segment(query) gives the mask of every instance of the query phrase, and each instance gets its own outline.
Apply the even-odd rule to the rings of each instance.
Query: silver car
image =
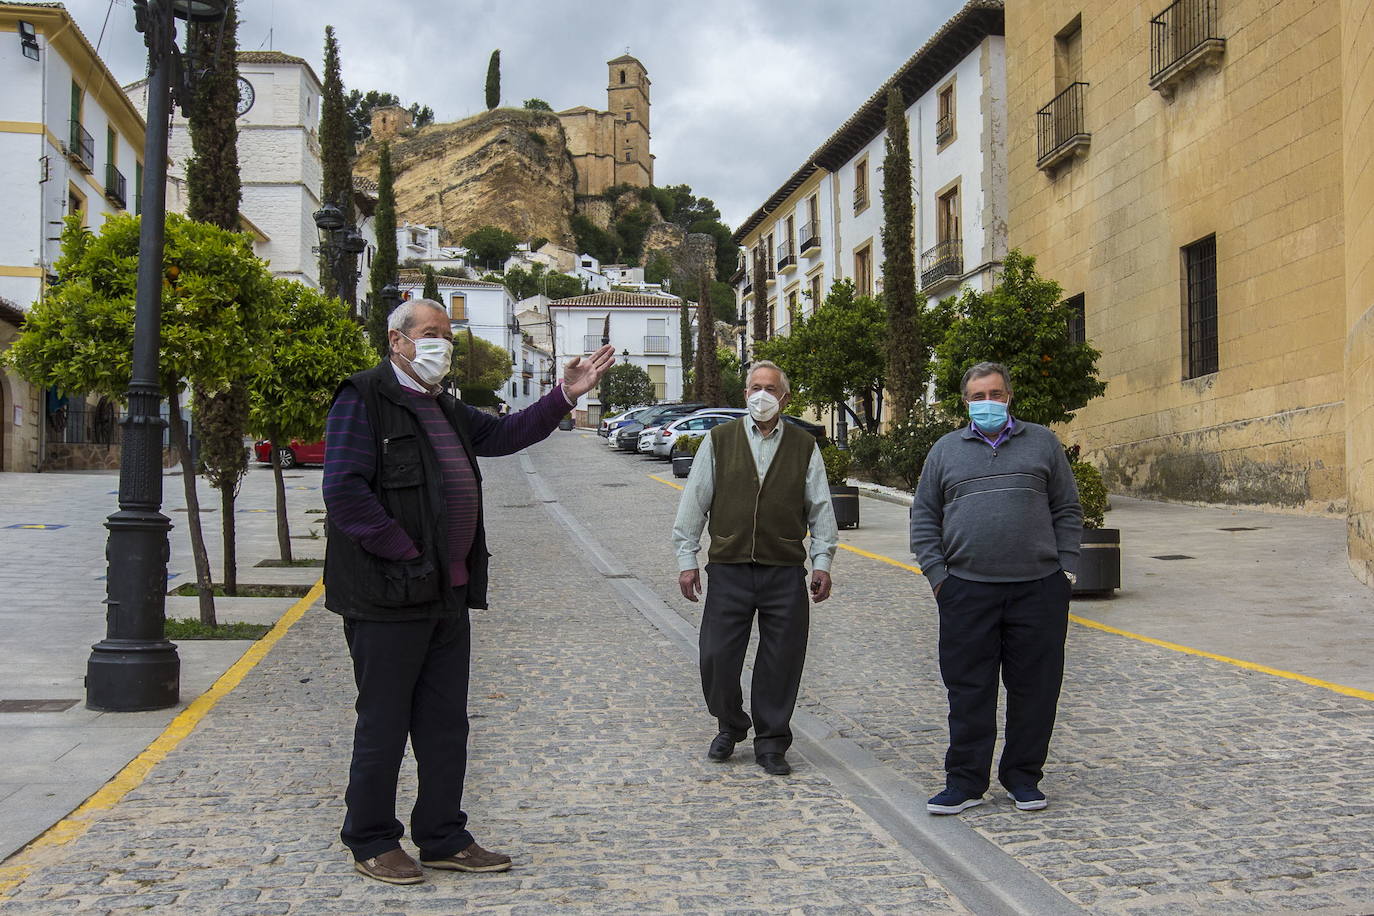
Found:
[[[659,428],[654,435],[651,450],[655,456],[666,459],[671,457],[672,447],[676,438],[685,435],[703,435],[713,427],[745,415],[748,411],[738,408],[714,408],[699,412],[671,422]]]

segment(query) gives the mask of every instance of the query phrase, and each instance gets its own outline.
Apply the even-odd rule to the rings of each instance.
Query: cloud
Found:
[[[431,105],[440,120],[455,120],[483,110],[487,59],[494,48],[502,50],[502,98],[505,105],[540,96],[557,109],[606,105],[607,61],[629,50],[645,64],[651,80],[653,150],[657,184],[689,183],[697,194],[713,198],[731,226],[746,218],[961,5],[957,0],[703,0],[692,4],[662,0],[569,3],[547,0],[422,3],[417,0],[332,0],[328,4],[270,0],[240,0],[240,48],[269,48],[302,57],[321,72],[324,24],[333,24],[339,37],[345,86],[394,92],[405,101]],[[141,36],[134,31],[131,0],[65,0],[93,45],[110,13],[100,52],[122,83],[142,78],[147,62]]]

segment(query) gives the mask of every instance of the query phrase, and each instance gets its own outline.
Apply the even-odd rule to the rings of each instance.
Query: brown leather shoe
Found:
[[[511,869],[512,861],[509,856],[485,850],[475,842],[465,849],[451,856],[433,860],[421,860],[422,865],[429,868],[470,872],[501,872]]]
[[[361,874],[383,882],[399,885],[417,884],[425,880],[424,873],[412,857],[398,847],[375,857],[354,861],[355,869]]]

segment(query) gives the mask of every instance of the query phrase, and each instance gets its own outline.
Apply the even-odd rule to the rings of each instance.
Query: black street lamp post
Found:
[[[358,275],[355,259],[367,248],[367,243],[355,226],[347,223],[341,207],[327,201],[312,217],[320,233],[320,245],[316,250],[324,255],[333,276],[338,297],[349,307],[350,314],[356,316],[356,290]]]
[[[176,646],[164,637],[169,519],[161,513],[163,429],[159,364],[162,264],[164,247],[167,144],[173,93],[184,107],[190,96],[176,43],[175,18],[201,23],[223,22],[229,0],[135,0],[136,26],[144,35],[149,54],[148,106],[143,160],[148,168],[141,194],[141,226],[131,383],[128,392],[128,414],[123,424],[118,511],[107,518],[107,636],[92,647],[86,674],[87,708],[105,711],[139,711],[171,707],[179,701],[179,659]]]

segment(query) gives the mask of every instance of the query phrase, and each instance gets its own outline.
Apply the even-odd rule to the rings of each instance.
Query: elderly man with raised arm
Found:
[[[482,849],[468,830],[462,803],[469,727],[467,713],[471,637],[469,608],[487,608],[488,554],[483,523],[481,473],[475,458],[512,454],[547,437],[581,394],[593,388],[614,360],[610,346],[566,364],[562,383],[527,409],[499,418],[469,407],[440,389],[451,364],[452,330],[443,304],[420,298],[401,304],[388,318],[389,359],[341,383],[328,416],[323,494],[328,512],[325,606],[342,616],[357,687],[357,717],[341,837],[361,874],[393,885],[423,882],[422,868],[399,845],[404,829],[395,812],[398,774],[408,737],[417,763],[418,794],[410,816],[411,835],[424,867],[473,872],[503,871],[511,867],[511,857]]]
[[[1019,810],[1046,808],[1047,798],[1039,788],[1055,719],[1062,677],[1070,595],[1079,553],[1082,519],[1076,485],[1061,443],[1048,428],[1011,417],[1012,386],[1006,368],[986,361],[966,370],[960,390],[970,415],[970,426],[943,436],[928,453],[910,513],[910,546],[936,595],[939,617],[939,664],[948,695],[950,740],[945,760],[946,788],[927,802],[930,814],[956,814],[981,803],[989,782],[995,737],[999,669],[1007,691],[1005,742],[997,776]]]
[[[809,630],[804,538],[810,530],[811,600],[824,602],[832,590],[829,570],[839,539],[821,454],[813,436],[782,420],[781,412],[791,398],[786,374],[770,361],[754,362],[745,383],[750,415],[713,428],[698,450],[679,505],[672,536],[680,567],[679,587],[684,596],[694,602],[702,592],[697,553],[709,517],[708,582],[700,632],[700,670],[708,711],[717,719],[718,733],[707,751],[710,760],[725,761],[753,726],[755,761],[770,775],[787,775],[792,771],[785,755],[792,741],[790,722],[799,689]],[[751,687],[751,717],[744,712],[740,677],[756,611],[758,616],[759,640]]]

